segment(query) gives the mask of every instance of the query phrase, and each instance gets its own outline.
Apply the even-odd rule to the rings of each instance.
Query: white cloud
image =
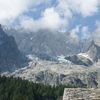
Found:
[[[69,0],[71,4],[69,5],[72,5],[72,10],[82,14],[84,17],[93,15],[95,13],[98,11],[98,0],[90,0],[92,1],[88,0]]]
[[[68,17],[66,18],[72,17],[72,13],[70,9],[70,4],[69,6],[68,0],[58,0],[59,2],[56,8],[60,14],[60,15],[66,17],[64,18]]]
[[[100,37],[100,21],[97,21],[96,23],[96,27],[95,34],[99,34]]]
[[[47,0],[0,0],[0,23],[5,24],[7,24],[7,22],[11,23],[15,18],[20,17],[18,16],[24,13],[22,12],[28,11],[31,6],[37,5],[41,3],[41,2],[45,2]]]
[[[28,0],[0,0],[0,22],[2,22],[6,20],[12,19],[16,17],[24,11],[27,10],[27,7],[29,4]]]
[[[99,0],[59,0],[59,4],[60,8],[64,9],[65,13],[66,14],[70,14],[71,16],[71,13],[74,13],[72,12],[77,13],[81,13],[79,14],[83,15],[83,17],[91,16],[99,10],[98,7],[100,5]]]
[[[82,39],[89,39],[91,36],[91,32],[90,34],[88,26],[83,26],[81,29]]]
[[[70,42],[75,43],[75,44],[79,42],[79,37],[77,33],[81,32],[80,31],[80,25],[77,26],[70,31]]]
[[[78,34],[80,31],[80,25],[77,26],[73,29],[71,30],[70,34],[71,38],[79,39],[78,38],[77,32]]]
[[[91,0],[91,2],[88,0],[89,1],[85,0],[58,0],[58,5],[56,7],[46,8],[39,19],[35,20],[31,18],[23,19],[25,20],[21,21],[21,27],[31,30],[35,31],[40,29],[44,29],[57,30],[61,28],[62,29],[63,27],[64,31],[68,26],[69,23],[70,25],[69,20],[71,18],[72,18],[74,13],[80,14],[84,17],[91,16],[97,12],[98,10],[98,5],[99,3],[98,2],[100,1],[96,0]],[[84,26],[83,30],[80,31],[87,31],[89,30],[85,27]],[[71,35],[74,36],[76,38],[77,36],[73,33],[75,32],[70,33],[75,35]],[[84,32],[84,38],[87,34],[88,37],[87,33]],[[50,2],[49,0],[48,2]],[[75,29],[74,31],[76,31]]]
[[[58,0],[58,4],[55,6],[50,8],[46,8],[38,20],[37,18],[36,20],[31,17],[26,16],[22,13],[29,11],[30,9],[31,13],[33,9],[36,10],[35,5],[40,5],[38,4],[43,3],[45,6],[46,4],[48,5],[50,4],[52,0],[0,0],[0,23],[4,25],[9,23],[10,24],[14,22],[16,18],[21,18],[20,23],[21,27],[28,29],[33,30],[45,29],[56,30],[61,28],[62,29],[66,30],[69,25],[67,24],[70,24],[69,21],[70,18],[74,17],[73,14],[78,13],[76,14],[80,14],[84,17],[91,16],[95,14],[98,10],[98,6],[100,5],[100,0]],[[33,7],[32,8],[32,9],[29,8]],[[24,17],[19,17],[22,16]]]
[[[95,41],[96,44],[100,46],[100,21],[97,21],[96,24],[96,28],[94,32],[93,33],[93,37]]]
[[[48,10],[47,8],[43,14],[43,18],[42,19],[43,23],[46,28],[56,29],[60,26],[62,22],[60,21],[62,21],[59,15],[54,9],[55,8],[48,8]]]
[[[54,8],[47,8],[42,14],[40,19],[35,20],[31,18],[28,17],[24,18],[20,18],[23,19],[20,24],[21,24],[21,28],[22,26],[23,28],[35,31],[42,29],[45,29],[56,30],[60,28],[64,25],[65,27],[66,21],[65,20],[60,17],[60,16]]]
[[[85,39],[90,39],[91,37],[91,32],[90,34],[88,26],[77,25],[77,26],[70,31],[70,38],[73,44],[74,43],[78,43],[80,40]]]

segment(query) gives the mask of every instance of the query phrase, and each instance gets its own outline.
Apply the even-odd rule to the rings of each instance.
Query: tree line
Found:
[[[64,88],[75,88],[79,86],[68,85],[64,86],[66,85],[53,86],[40,84],[39,82],[38,84],[36,83],[30,82],[26,80],[22,80],[21,78],[5,77],[6,76],[1,77],[0,75],[0,100],[62,100],[63,92],[64,92]]]

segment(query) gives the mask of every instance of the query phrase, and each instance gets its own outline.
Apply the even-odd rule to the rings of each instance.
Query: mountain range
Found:
[[[94,41],[92,41],[90,46],[86,52],[77,54],[75,55],[63,58],[63,60],[67,63],[55,61],[49,61],[35,58],[30,62],[28,67],[25,67],[17,70],[11,73],[2,73],[2,75],[4,75],[8,77],[10,76],[17,77],[21,77],[23,79],[31,81],[35,83],[42,83],[46,85],[64,85],[68,84],[73,85],[77,85],[81,87],[82,86],[91,88],[91,87],[95,88],[100,87],[100,77],[99,79],[100,71],[100,47],[95,44]]]
[[[98,76],[100,75],[100,67],[99,69],[100,63],[100,47],[96,44],[94,40],[84,40],[78,43],[72,43],[72,42],[69,38],[68,34],[57,33],[53,33],[46,30],[46,31],[43,30],[36,33],[32,32],[25,32],[24,30],[20,30],[10,29],[3,30],[1,26],[0,27],[0,59],[1,59],[0,63],[0,67],[1,75],[17,77],[21,77],[23,79],[31,81],[35,83],[40,83],[52,85],[64,84],[64,85],[68,84],[84,86],[91,87],[96,87],[100,86],[100,80]],[[58,59],[60,55],[63,55],[63,57],[59,59]],[[31,57],[31,61],[27,60],[27,56],[29,60]],[[61,63],[60,60],[64,60]]]
[[[9,35],[13,36],[15,39],[18,46],[19,50],[23,52],[27,55],[30,54],[34,54],[40,57],[42,54],[42,57],[44,53],[45,56],[58,56],[63,55],[65,56],[87,51],[87,50],[91,43],[91,39],[85,39],[78,42],[76,42],[70,37],[70,33],[53,32],[48,30],[40,30],[36,32],[32,32],[26,31],[23,29],[16,30],[14,29],[5,29],[6,33]]]

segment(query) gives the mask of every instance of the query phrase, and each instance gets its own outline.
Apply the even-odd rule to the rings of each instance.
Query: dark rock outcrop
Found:
[[[5,71],[12,71],[18,68],[22,67],[26,64],[27,60],[27,58],[19,51],[16,43],[13,37],[12,36],[8,36],[3,30],[1,24],[0,26],[0,72]]]

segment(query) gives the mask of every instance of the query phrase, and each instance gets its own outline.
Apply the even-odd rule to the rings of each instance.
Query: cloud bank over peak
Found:
[[[62,29],[67,30],[68,27],[70,27],[70,20],[72,20],[73,22],[74,16],[75,15],[79,15],[85,19],[85,18],[90,17],[96,14],[97,13],[99,13],[99,7],[100,5],[99,0],[91,0],[91,2],[86,0],[57,0],[57,4],[54,6],[50,5],[52,6],[48,8],[49,7],[45,8],[41,13],[40,11],[41,15],[40,18],[39,18],[35,20],[34,18],[30,18],[26,20],[24,20],[20,23],[22,27],[28,29],[32,29],[34,31],[41,29],[45,29],[56,30]],[[29,27],[29,26],[33,27],[33,29]],[[29,24],[30,22],[30,26]]]
[[[71,32],[70,36],[72,36],[72,38],[78,38],[79,36],[83,38],[85,37],[89,37],[91,31],[95,31],[97,29],[94,29],[95,25],[93,25],[98,19],[100,22],[100,0],[54,0],[56,1],[52,0],[0,0],[0,22],[1,24],[10,26],[15,27],[19,27],[23,28],[27,30],[33,31],[37,31],[42,29],[46,29],[54,31],[58,31],[59,30],[65,32]],[[80,25],[82,26],[79,26]],[[92,29],[94,30],[91,30]]]
[[[20,21],[21,23],[20,22],[21,27],[29,30],[35,31],[43,29],[47,29],[54,30],[61,28],[62,26],[67,24],[65,20],[62,18],[60,16],[53,7],[50,8],[45,9],[45,10],[42,14],[41,12],[41,17],[39,19],[35,20],[29,17],[22,16],[24,17],[20,19],[22,20]]]

